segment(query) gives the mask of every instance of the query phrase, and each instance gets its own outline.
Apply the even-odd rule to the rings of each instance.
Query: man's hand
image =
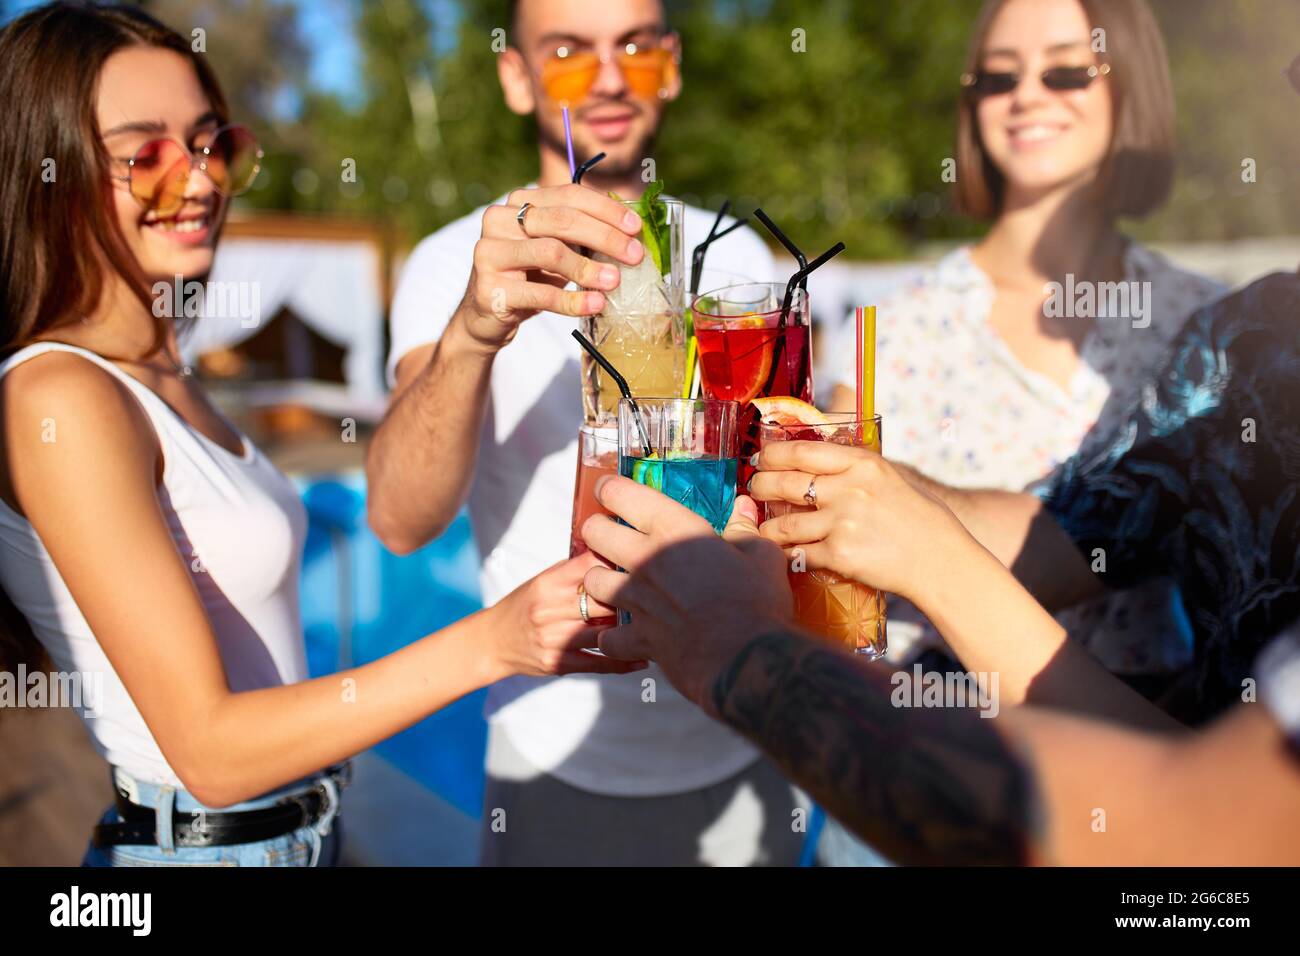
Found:
[[[514,190],[503,205],[490,205],[483,215],[481,236],[474,248],[473,268],[458,314],[473,342],[493,352],[512,340],[520,322],[543,310],[573,316],[596,314],[605,307],[603,292],[616,288],[619,282],[619,271],[613,264],[601,264],[573,250],[575,246],[602,253],[628,265],[638,264],[646,253],[637,237],[642,227],[639,216],[619,202],[586,186],[568,184],[560,186]],[[515,217],[524,203],[531,204],[521,225]],[[579,290],[563,291],[570,280],[579,286]]]
[[[712,713],[710,688],[717,676],[752,638],[772,630],[792,628],[793,605],[781,549],[757,536],[757,511],[752,499],[738,496],[727,528],[720,538],[706,520],[664,495],[623,477],[602,478],[595,491],[603,507],[628,522],[630,528],[600,514],[583,524],[583,537],[596,553],[628,571],[592,568],[584,580],[588,593],[604,604],[631,612],[632,623],[602,632],[599,647],[610,657],[626,660],[655,660],[682,694]]]

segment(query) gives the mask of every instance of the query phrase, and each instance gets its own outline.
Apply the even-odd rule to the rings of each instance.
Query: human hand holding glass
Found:
[[[780,502],[807,507],[809,485],[815,486],[815,510],[792,511],[764,521],[759,530],[763,537],[781,546],[791,558],[799,555],[809,568],[823,568],[881,590],[896,593],[924,608],[934,584],[972,548],[982,550],[943,502],[911,481],[901,471],[869,447],[795,440],[767,443],[757,457],[758,472],[750,483],[750,492],[759,502]]]
[[[621,372],[635,395],[667,397],[682,395],[685,355],[683,246],[684,206],[680,201],[660,199],[662,184],[653,182],[641,199],[621,201],[628,209],[636,209],[645,226],[640,237],[646,255],[633,265],[610,258],[598,250],[591,254],[596,263],[619,270],[617,287],[605,293],[603,308],[596,314],[584,315],[579,323],[585,335]],[[589,423],[611,423],[617,417],[620,392],[612,378],[586,353],[582,357],[584,419]]]
[[[624,523],[599,514],[588,519],[581,530],[592,550],[626,571],[594,566],[583,580],[588,593],[603,604],[631,612],[631,621],[600,633],[600,648],[608,658],[621,660],[655,660],[681,693],[709,711],[713,707],[707,691],[714,679],[748,641],[767,632],[794,627],[792,602],[781,549],[757,535],[757,509],[750,497],[738,496],[720,536],[709,520],[662,493],[624,477],[602,478],[596,489],[601,505]]]
[[[571,316],[593,315],[605,309],[606,295],[620,285],[619,267],[576,252],[579,247],[629,266],[641,262],[646,253],[639,239],[642,224],[639,216],[620,202],[584,185],[568,184],[558,186],[516,189],[503,204],[492,205],[484,212],[481,236],[474,248],[473,268],[459,312],[473,338],[486,347],[499,348],[512,339],[520,322],[544,310]],[[576,290],[564,289],[570,281],[581,287]]]
[[[500,673],[506,675],[548,676],[582,672],[593,673],[628,673],[644,666],[641,661],[627,659],[613,660],[587,652],[596,647],[602,626],[596,619],[613,620],[613,610],[588,597],[586,604],[588,619],[584,619],[579,590],[586,572],[602,563],[595,555],[585,553],[554,565],[518,587],[486,612],[496,619],[489,655],[500,667]]]

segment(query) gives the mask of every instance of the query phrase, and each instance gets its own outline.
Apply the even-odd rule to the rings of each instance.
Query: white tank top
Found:
[[[306,513],[293,486],[241,433],[242,455],[233,454],[188,424],[153,391],[101,357],[84,349],[58,343],[37,343],[0,362],[0,378],[17,365],[49,351],[63,351],[81,355],[125,383],[155,428],[165,463],[158,497],[177,548],[188,567],[212,626],[232,692],[264,688],[302,681],[308,676],[298,603],[298,578],[306,530]],[[94,707],[98,715],[83,714],[94,746],[108,762],[141,779],[183,788],[95,637],[36,532],[28,522],[0,500],[0,584],[29,623],[59,672],[82,674],[87,690],[97,682],[102,692]],[[130,555],[123,552],[120,565],[105,568],[105,574],[132,574]]]

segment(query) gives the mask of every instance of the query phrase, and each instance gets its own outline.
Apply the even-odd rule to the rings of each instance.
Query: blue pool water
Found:
[[[477,582],[478,559],[467,516],[462,512],[443,536],[411,555],[399,557],[386,550],[366,525],[364,476],[354,475],[301,478],[297,483],[310,518],[301,579],[301,604],[309,667],[313,677],[370,662],[481,608]],[[486,726],[482,716],[485,690],[463,698],[376,747],[379,754],[476,820],[481,814]]]

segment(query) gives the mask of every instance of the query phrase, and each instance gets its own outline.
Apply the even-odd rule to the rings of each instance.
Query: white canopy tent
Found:
[[[308,238],[301,233],[311,231],[311,220],[296,224],[298,235],[246,234],[256,229],[256,220],[241,229],[234,223],[220,244],[208,283],[208,302],[214,301],[214,289],[224,292],[229,308],[214,308],[194,323],[181,345],[185,361],[194,361],[205,352],[237,345],[260,332],[286,307],[310,329],[344,350],[345,392],[330,404],[369,407],[382,403],[386,392],[383,380],[386,260],[378,236],[358,230],[355,236]],[[297,393],[311,406],[310,396],[323,394],[322,388],[301,388],[308,383],[298,383]],[[332,414],[334,408],[320,410]]]

